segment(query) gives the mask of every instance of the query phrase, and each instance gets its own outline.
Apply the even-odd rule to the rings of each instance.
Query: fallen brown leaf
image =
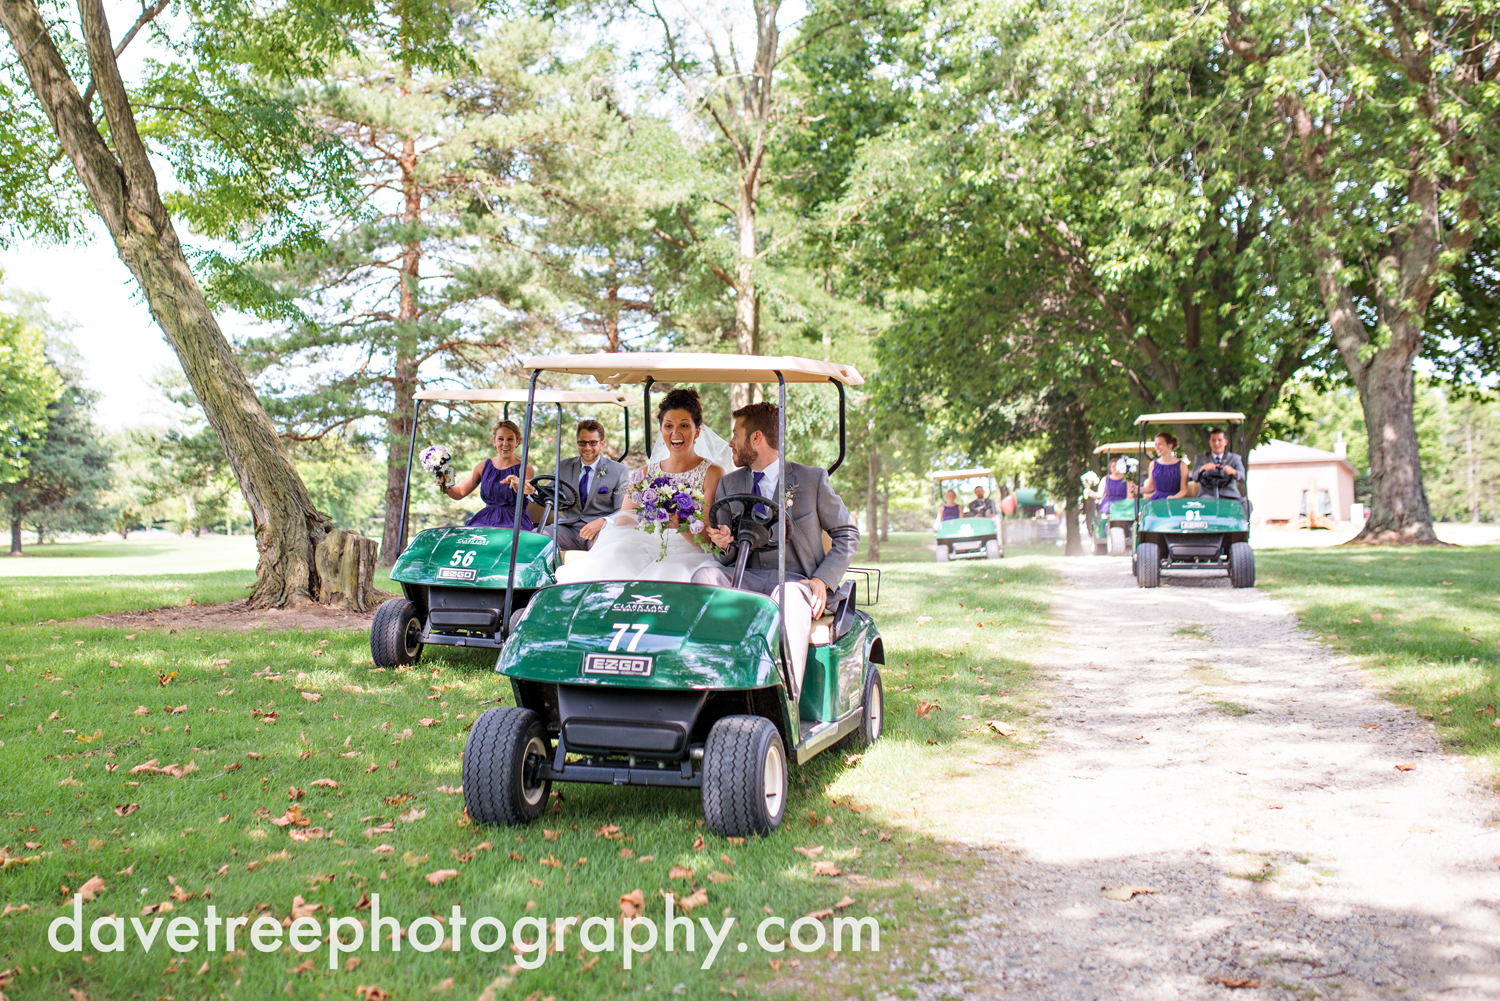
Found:
[[[123,817],[127,816],[140,809],[140,804],[130,803],[132,804],[116,805],[113,812],[118,816]]]
[[[693,868],[688,868],[677,865],[673,865],[669,872],[668,878],[673,880],[682,879],[686,879],[691,880],[695,874]]]
[[[1101,894],[1104,898],[1121,901],[1126,901],[1137,895],[1154,894],[1159,892],[1156,888],[1142,885],[1127,885],[1118,887],[1104,887]]]
[[[686,913],[708,903],[708,897],[705,890],[700,888],[687,897],[676,900],[675,905],[676,909]]]
[[[824,861],[822,862],[814,862],[812,866],[814,875],[834,877],[844,874],[833,862]]]
[[[80,886],[76,892],[85,901],[92,901],[105,890],[105,882],[96,874]]]
[[[637,917],[644,911],[644,892],[640,889],[636,889],[627,894],[621,896],[618,901],[622,917],[628,918]]]
[[[455,869],[442,869],[433,872],[426,875],[426,879],[430,885],[435,886],[439,885],[458,876],[459,872]]]

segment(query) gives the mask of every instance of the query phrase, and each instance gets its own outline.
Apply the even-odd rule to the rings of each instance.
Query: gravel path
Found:
[[[950,948],[935,950],[912,986],[923,998],[1500,998],[1500,836],[1494,796],[1481,790],[1460,760],[1442,755],[1431,724],[1381,698],[1366,676],[1301,633],[1290,611],[1256,590],[1234,591],[1222,576],[1167,574],[1157,592],[1137,589],[1124,559],[1065,560],[1056,613],[1073,643],[1055,655],[1047,740],[1015,778],[1028,792],[1023,809],[974,834],[985,863],[966,897],[971,918]],[[1123,902],[1102,897],[1101,888],[1140,884],[1157,890]],[[1259,984],[1233,988],[1213,978]]]

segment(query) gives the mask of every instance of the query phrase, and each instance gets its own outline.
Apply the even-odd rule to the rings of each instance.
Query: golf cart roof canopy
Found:
[[[835,381],[847,386],[863,385],[864,380],[852,366],[790,356],[765,356],[706,353],[652,352],[531,356],[523,364],[523,369],[591,376],[603,384],[639,384],[647,381],[698,383],[776,383],[778,371],[787,383],[823,383]]]
[[[1151,423],[1174,424],[1239,423],[1246,419],[1244,413],[1234,412],[1218,412],[1200,411],[1198,412],[1184,412],[1147,414],[1137,417],[1134,423],[1138,426]]]
[[[983,478],[988,478],[992,476],[991,469],[974,468],[963,470],[939,471],[930,473],[930,478],[935,482],[946,480],[953,480]]]
[[[423,390],[414,394],[414,399],[424,401],[494,403],[525,403],[528,399],[528,391],[523,388],[491,388],[487,389],[448,390]],[[566,391],[537,389],[535,402],[546,404],[612,404],[623,407],[631,406],[631,399],[625,393],[597,391]]]
[[[1093,454],[1111,454],[1134,453],[1138,451],[1140,446],[1138,441],[1129,441],[1100,444],[1093,450]]]

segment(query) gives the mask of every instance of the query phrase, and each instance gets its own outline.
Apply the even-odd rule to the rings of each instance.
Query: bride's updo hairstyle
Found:
[[[663,421],[667,413],[673,410],[682,410],[689,413],[696,427],[703,427],[703,410],[699,395],[695,390],[678,388],[672,390],[665,395],[658,408],[657,417],[659,424]]]

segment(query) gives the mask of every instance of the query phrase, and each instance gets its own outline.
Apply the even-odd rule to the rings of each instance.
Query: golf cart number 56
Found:
[[[471,567],[477,554],[477,550],[456,550],[452,556],[449,563],[450,567],[462,566],[463,567]]]
[[[610,625],[614,632],[614,636],[608,648],[609,652],[617,652],[627,633],[632,631],[636,634],[630,639],[625,649],[628,653],[636,652],[639,642],[648,630],[650,624],[644,623],[637,624],[623,623],[615,623]]]

